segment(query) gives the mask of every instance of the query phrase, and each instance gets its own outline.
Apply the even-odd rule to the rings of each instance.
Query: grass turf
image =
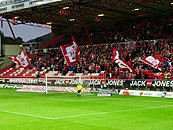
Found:
[[[173,130],[173,99],[146,97],[125,96],[121,95],[114,95],[110,97],[98,97],[95,95],[83,95],[81,99],[77,98],[76,94],[72,93],[54,93],[50,94],[36,93],[31,93],[17,92],[13,89],[0,89],[0,130],[166,130]]]

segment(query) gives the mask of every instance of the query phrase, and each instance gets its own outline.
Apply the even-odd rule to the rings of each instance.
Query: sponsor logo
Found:
[[[152,94],[152,92],[146,92],[142,94],[145,96],[151,96]]]
[[[173,81],[154,81],[154,84],[153,82],[152,86],[157,87],[173,87]]]
[[[97,93],[102,92],[104,91],[105,93],[112,94],[118,94],[119,92],[117,89],[113,90],[114,89],[109,89],[103,90],[99,88],[98,89],[94,88],[89,91],[91,92],[99,92]]]
[[[83,84],[83,80],[73,80],[75,79],[71,80],[67,80],[63,79],[64,80],[61,79],[57,80],[53,83],[57,85],[58,84],[80,84],[78,83]]]
[[[143,94],[143,92],[140,92],[139,95],[142,96]]]
[[[154,81],[147,81],[146,84],[147,87],[151,87],[152,86],[152,82]]]
[[[0,82],[5,83],[5,79],[0,79]]]
[[[97,96],[111,96],[111,94],[99,94],[101,93],[97,94]]]
[[[137,87],[142,86],[147,86],[145,85],[146,83],[145,79],[144,81],[138,80],[140,81],[134,80],[132,80],[130,84],[130,86],[139,86]]]
[[[123,86],[124,82],[123,80],[108,80],[107,83],[107,85],[112,85],[119,86]]]

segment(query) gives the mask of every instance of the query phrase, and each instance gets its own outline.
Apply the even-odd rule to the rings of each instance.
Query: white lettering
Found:
[[[131,81],[130,86],[145,86],[146,81],[133,81],[132,79],[132,83]]]

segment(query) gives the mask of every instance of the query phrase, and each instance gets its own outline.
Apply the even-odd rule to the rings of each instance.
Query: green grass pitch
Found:
[[[148,97],[138,97],[132,96],[114,95],[110,97],[99,97],[95,95],[83,95],[81,99],[77,98],[76,93],[52,93],[48,94],[40,93],[34,93],[16,92],[15,89],[0,89],[0,130],[173,130],[173,99],[160,98]]]

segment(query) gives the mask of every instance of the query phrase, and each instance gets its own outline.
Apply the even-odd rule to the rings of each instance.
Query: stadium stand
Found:
[[[44,77],[46,73],[53,76],[56,75],[65,75],[70,76],[75,75],[81,73],[84,75],[92,74],[91,75],[99,78],[122,79],[156,79],[163,79],[165,73],[168,73],[168,77],[172,79],[173,77],[173,46],[172,42],[173,34],[173,17],[168,15],[164,15],[161,20],[159,17],[143,17],[136,20],[121,21],[114,24],[109,24],[105,26],[96,26],[88,28],[91,37],[93,41],[93,46],[86,42],[86,36],[84,28],[83,30],[76,32],[74,31],[71,35],[75,36],[75,38],[79,44],[80,52],[80,58],[77,64],[72,66],[67,66],[59,46],[60,45],[67,42],[65,38],[61,35],[58,36],[47,42],[35,49],[31,46],[26,48],[28,55],[31,60],[32,65],[32,69],[25,70],[21,68],[8,67],[2,70],[0,77],[11,77],[9,78],[25,76],[26,77],[35,77],[39,73],[39,77]],[[115,46],[119,52],[120,56],[119,57],[127,62],[135,69],[136,73],[134,74],[127,71],[123,71],[119,69],[118,65],[112,62],[112,51]],[[164,58],[164,60],[159,66],[162,70],[162,72],[149,66],[145,64],[140,61],[140,57],[149,56],[151,55],[158,55]]]
[[[169,77],[172,78],[172,72],[171,74],[172,65],[171,67],[172,62],[172,58],[169,56],[172,48],[171,47],[165,40],[162,40],[158,42],[158,46],[157,47],[153,45],[150,41],[146,42],[142,42],[136,43],[134,48],[129,48],[129,45],[122,44],[117,46],[116,44],[106,44],[91,46],[90,45],[84,46],[80,46],[81,50],[80,57],[80,59],[77,65],[72,66],[68,66],[64,63],[64,59],[59,49],[44,49],[47,51],[39,50],[37,55],[41,56],[41,58],[30,59],[34,69],[28,70],[19,67],[17,68],[8,67],[3,70],[1,70],[1,77],[22,77],[20,76],[29,77],[36,77],[36,76],[39,71],[40,76],[41,76],[46,73],[47,73],[51,76],[58,75],[66,75],[68,76],[75,75],[78,73],[88,74],[92,74],[92,76],[112,78],[119,79],[126,79],[130,77],[132,78],[141,79],[145,79],[147,78],[152,79],[157,78],[162,79],[165,72],[166,71],[170,71],[169,72]],[[157,70],[150,67],[150,66],[143,64],[140,60],[139,62],[139,57],[145,55],[151,55],[152,53],[154,54],[156,53],[164,57],[168,57],[167,56],[171,58],[168,62],[171,64],[161,64],[161,68],[165,71],[161,72],[157,71]],[[136,70],[136,74],[134,75],[126,71],[119,70],[118,66],[114,63],[112,61],[112,51],[113,47],[117,47],[120,52],[127,52],[125,53],[120,53],[120,57],[128,62]],[[161,49],[164,45],[165,47],[164,51]]]

